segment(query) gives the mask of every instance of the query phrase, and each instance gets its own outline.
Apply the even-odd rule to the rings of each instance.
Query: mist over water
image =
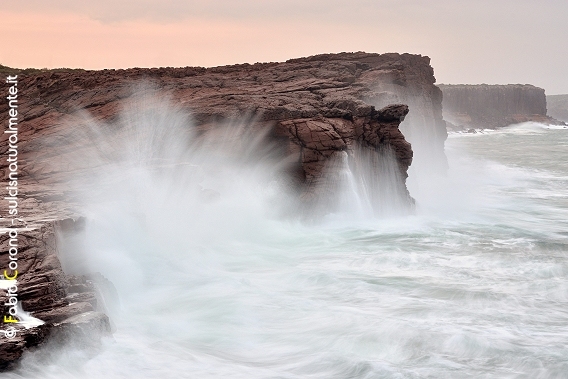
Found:
[[[550,129],[538,124],[526,124],[474,135],[451,135],[445,146],[450,167],[447,176],[432,175],[430,182],[409,188],[417,203],[414,215],[398,211],[399,190],[389,185],[374,188],[373,172],[352,167],[383,165],[379,172],[394,172],[387,156],[379,163],[361,155],[357,159],[339,155],[329,182],[335,182],[336,210],[316,223],[290,216],[300,211],[293,184],[282,178],[287,166],[261,138],[255,144],[245,126],[233,125],[219,134],[197,140],[182,127],[190,121],[174,108],[146,110],[133,108],[113,128],[96,125],[88,132],[98,148],[88,158],[90,185],[78,185],[76,194],[88,219],[85,234],[62,241],[62,262],[66,270],[77,273],[98,271],[113,282],[121,299],[109,311],[117,330],[95,353],[72,345],[45,348],[27,354],[20,369],[2,376],[8,378],[524,378],[565,378],[568,371],[568,232],[568,130]]]

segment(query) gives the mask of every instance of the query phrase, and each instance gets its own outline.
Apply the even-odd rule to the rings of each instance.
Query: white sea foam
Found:
[[[16,306],[16,316],[19,321],[17,325],[23,326],[27,329],[38,326],[42,325],[46,322],[34,317],[30,313],[23,310],[20,302],[18,302]],[[14,279],[15,280],[10,280],[0,279],[0,290],[7,290],[12,287],[17,285],[18,281]]]
[[[24,311],[20,303],[18,303],[17,308],[17,316],[19,320],[18,326],[19,325],[23,326],[27,329],[39,326],[45,324],[45,322],[37,318],[33,317],[31,313],[27,312]]]

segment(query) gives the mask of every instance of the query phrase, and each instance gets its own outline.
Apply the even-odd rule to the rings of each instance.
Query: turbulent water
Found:
[[[120,307],[110,312],[117,331],[95,352],[73,346],[52,346],[26,355],[21,367],[4,378],[439,378],[568,378],[568,130],[523,123],[497,131],[451,135],[446,144],[449,174],[421,183],[408,182],[416,203],[415,215],[383,218],[331,215],[317,224],[279,216],[279,186],[264,186],[260,167],[239,161],[213,161],[209,167],[218,167],[216,175],[199,179],[202,187],[219,192],[219,197],[208,202],[175,186],[163,192],[168,176],[178,180],[178,175],[164,168],[159,180],[143,171],[128,179],[130,192],[103,190],[104,203],[94,194],[86,211],[90,218],[79,259],[69,252],[63,263],[72,268],[99,271],[114,283],[121,299]]]

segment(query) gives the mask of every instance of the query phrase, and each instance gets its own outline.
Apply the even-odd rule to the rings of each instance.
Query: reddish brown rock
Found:
[[[305,119],[295,119],[279,122],[277,133],[290,136],[289,149],[291,153],[297,149],[302,166],[306,183],[313,184],[317,182],[320,177],[326,161],[336,151],[351,151],[355,144],[361,144],[368,147],[377,148],[384,146],[392,147],[398,160],[401,172],[405,174],[412,161],[412,152],[409,144],[404,138],[398,127],[408,112],[408,107],[404,105],[391,105],[378,111],[372,110],[369,115],[352,120],[340,118],[333,118],[317,117]]]
[[[18,257],[17,295],[23,309],[46,323],[40,326],[28,328],[20,324],[2,325],[2,332],[10,327],[16,328],[16,335],[13,339],[0,335],[0,369],[8,368],[21,357],[25,349],[41,344],[48,336],[76,334],[76,330],[84,327],[84,320],[77,320],[72,317],[87,314],[94,314],[93,319],[99,334],[110,333],[110,324],[107,315],[96,312],[96,290],[94,284],[85,277],[68,276],[63,272],[57,255],[56,230],[64,231],[79,224],[71,219],[67,219],[60,222],[44,222],[26,229],[19,229],[17,238],[18,244]],[[0,267],[7,268],[9,260],[8,247],[9,235],[4,233],[0,235]],[[0,313],[2,317],[9,314],[8,307],[4,305],[7,301],[7,293],[0,289]]]

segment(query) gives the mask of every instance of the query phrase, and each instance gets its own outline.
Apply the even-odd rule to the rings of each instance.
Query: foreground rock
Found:
[[[547,102],[544,89],[527,84],[491,85],[483,84],[479,85],[440,85],[443,95],[443,112],[444,118],[448,123],[449,128],[460,130],[478,128],[498,128],[518,123],[531,121],[549,124],[563,124],[557,120],[547,116]]]
[[[66,275],[63,271],[57,255],[56,230],[64,232],[81,224],[70,219],[58,222],[47,222],[18,229],[18,256],[17,297],[23,309],[45,323],[40,325],[27,321],[11,324],[3,324],[2,331],[12,330],[16,336],[0,335],[0,370],[8,368],[21,357],[25,349],[39,345],[49,337],[62,339],[79,338],[92,341],[110,333],[110,325],[108,317],[103,313],[97,311],[101,309],[97,303],[98,294],[93,281],[83,277]],[[8,247],[9,243],[9,235],[3,232],[0,236],[0,267],[7,268],[9,261]],[[2,316],[9,315],[9,307],[5,305],[8,301],[8,292],[0,291],[0,309]]]
[[[26,348],[39,344],[50,335],[66,335],[78,329],[108,331],[108,319],[98,311],[93,281],[85,277],[72,277],[64,273],[56,255],[54,237],[61,220],[77,219],[77,209],[69,198],[67,181],[70,174],[79,175],[85,170],[72,159],[82,152],[98,148],[91,141],[68,138],[73,131],[87,127],[79,111],[86,109],[94,120],[113,123],[128,103],[136,84],[142,81],[150,82],[159,95],[169,99],[177,108],[192,114],[194,119],[186,128],[194,128],[199,135],[215,130],[218,125],[234,120],[249,121],[253,129],[266,134],[276,143],[281,154],[296,165],[290,172],[299,182],[301,196],[309,201],[318,197],[317,188],[323,178],[327,162],[351,156],[357,147],[393,155],[399,172],[398,184],[405,192],[405,203],[411,207],[412,200],[405,187],[407,171],[413,159],[413,152],[401,129],[420,145],[422,157],[430,156],[444,162],[443,145],[446,134],[441,112],[441,91],[433,85],[435,81],[428,57],[406,54],[341,53],[296,59],[281,63],[248,64],[209,68],[196,67],[91,71],[71,70],[28,72],[18,77],[19,130],[18,135],[20,229],[22,237],[22,275],[19,284],[23,309],[46,323],[42,326],[20,330],[18,340],[0,340],[0,366],[6,367],[18,359]],[[8,181],[7,150],[7,134],[0,137],[0,168],[4,182]],[[2,268],[8,264],[6,238],[4,233],[0,253]],[[8,123],[8,103],[0,104],[0,122]],[[0,205],[4,216],[8,206],[5,200]],[[2,82],[0,90],[7,94],[8,85]]]

